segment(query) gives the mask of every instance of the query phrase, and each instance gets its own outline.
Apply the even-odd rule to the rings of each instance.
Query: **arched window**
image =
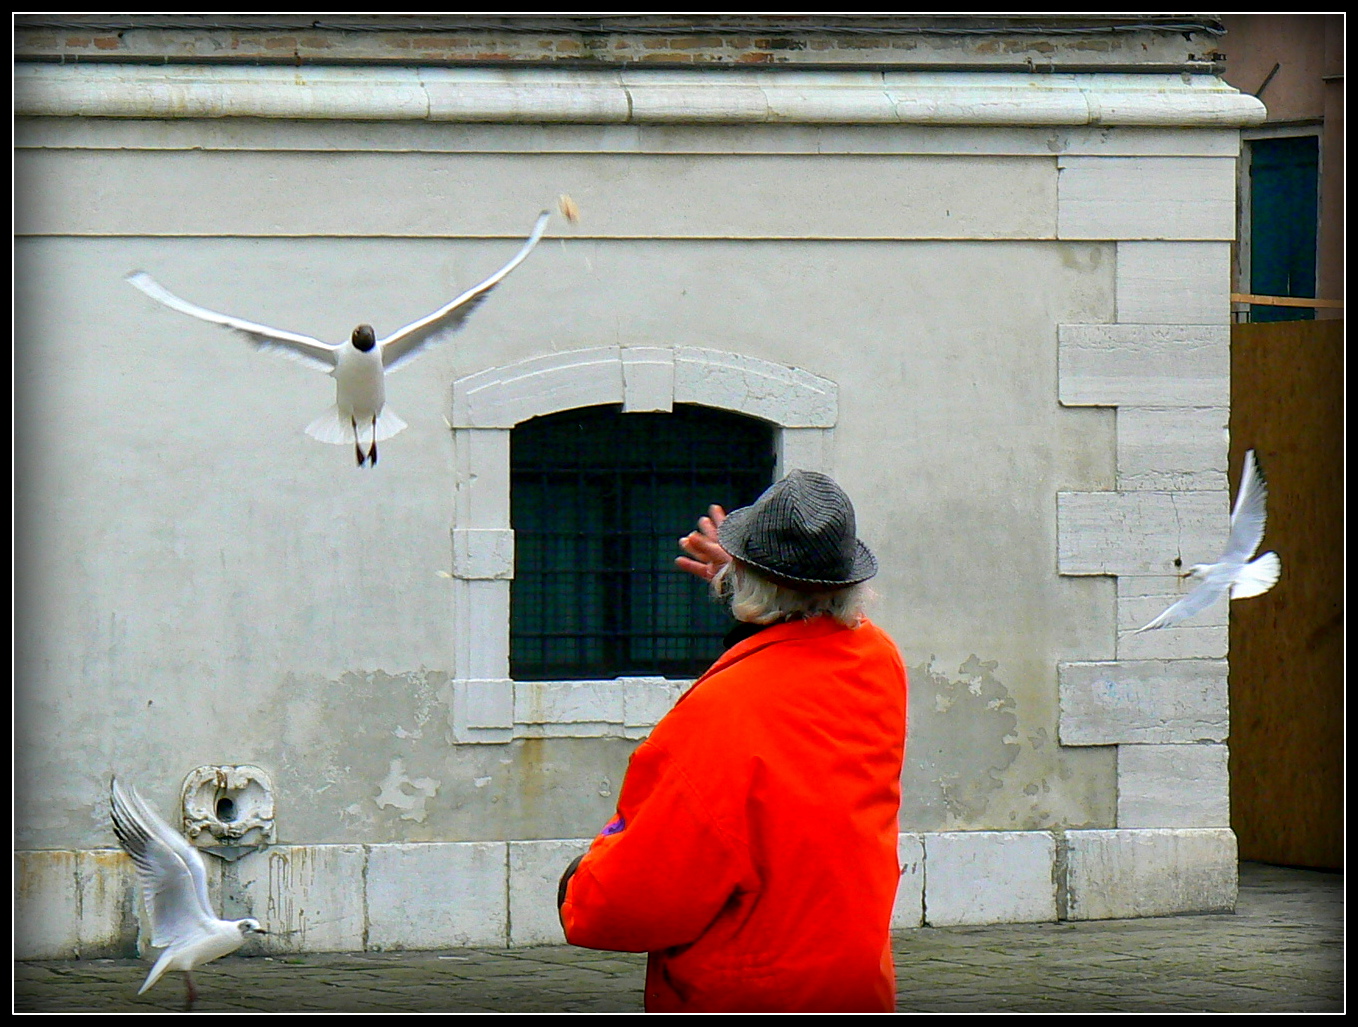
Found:
[[[602,679],[634,675],[697,676],[719,655],[721,637],[730,626],[730,616],[697,579],[676,570],[677,540],[714,501],[732,508],[752,502],[772,481],[775,461],[773,425],[753,418],[695,405],[675,404],[669,413],[624,413],[618,404],[576,409],[526,420],[512,429],[510,447],[510,491],[515,560],[510,602],[510,673],[513,680]]]

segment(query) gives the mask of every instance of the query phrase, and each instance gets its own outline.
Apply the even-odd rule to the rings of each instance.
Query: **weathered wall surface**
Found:
[[[26,525],[24,644],[21,648],[21,840],[45,848],[106,844],[101,808],[105,776],[114,769],[164,802],[195,765],[254,762],[275,773],[282,838],[306,844],[586,836],[604,819],[631,745],[622,739],[521,741],[493,750],[450,745],[453,612],[447,578],[455,480],[446,416],[452,380],[541,354],[598,346],[703,346],[803,369],[839,385],[832,470],[856,498],[864,533],[882,557],[877,615],[901,643],[915,681],[903,825],[920,829],[1112,824],[1112,758],[1055,746],[1054,668],[1058,656],[1095,648],[1111,629],[1094,606],[1108,585],[1054,577],[1054,492],[1106,487],[1111,477],[1112,419],[1056,405],[1056,323],[1111,320],[1115,269],[1107,243],[1055,241],[1057,162],[1052,156],[746,154],[719,128],[689,136],[698,153],[536,154],[164,149],[150,124],[147,149],[129,149],[128,125],[117,125],[109,149],[94,130],[83,147],[20,150],[19,320]],[[300,429],[332,401],[329,379],[251,350],[229,334],[155,306],[120,280],[140,267],[186,298],[255,320],[335,339],[366,319],[384,333],[434,307],[502,262],[537,210],[569,190],[585,210],[578,234],[562,222],[451,343],[391,378],[388,401],[412,426],[385,446],[378,470],[356,472],[344,451],[306,440]]]

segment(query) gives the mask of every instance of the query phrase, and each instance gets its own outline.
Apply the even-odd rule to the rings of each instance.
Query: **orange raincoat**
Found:
[[[644,1001],[648,1011],[893,1011],[895,990],[888,927],[898,880],[897,823],[906,723],[906,670],[890,637],[868,621],[853,630],[821,617],[776,624],[733,646],[693,686],[632,756],[615,817],[593,844],[569,882],[560,914],[569,942],[591,948],[650,952]]]

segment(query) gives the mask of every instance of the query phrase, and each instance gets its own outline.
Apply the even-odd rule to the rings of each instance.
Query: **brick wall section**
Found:
[[[529,18],[417,15],[331,17],[320,23],[313,16],[177,15],[172,16],[30,15],[16,18],[14,51],[17,60],[163,60],[212,63],[241,62],[448,64],[586,63],[596,65],[751,65],[830,66],[1002,65],[1177,64],[1215,59],[1215,35],[1122,28],[1114,32],[1105,17],[1084,18],[1088,32],[1035,35],[1033,19],[936,17],[679,17]],[[1005,25],[1020,30],[1011,35],[996,31]]]

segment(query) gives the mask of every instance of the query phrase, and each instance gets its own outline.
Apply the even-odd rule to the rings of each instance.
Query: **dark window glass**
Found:
[[[1313,136],[1252,141],[1251,146],[1251,224],[1250,291],[1257,295],[1314,298],[1316,294],[1316,257],[1318,205],[1318,138]],[[1251,321],[1272,321],[1313,319],[1316,313],[1310,308],[1251,305]]]
[[[515,572],[511,593],[511,675],[517,680],[594,679],[630,675],[697,676],[720,654],[720,640],[731,624],[729,612],[711,598],[703,582],[674,568],[678,540],[714,502],[731,509],[751,503],[771,482],[774,463],[772,425],[751,418],[698,406],[676,405],[672,413],[623,413],[617,405],[579,409],[530,420],[514,428],[511,439],[511,516],[515,537]]]

